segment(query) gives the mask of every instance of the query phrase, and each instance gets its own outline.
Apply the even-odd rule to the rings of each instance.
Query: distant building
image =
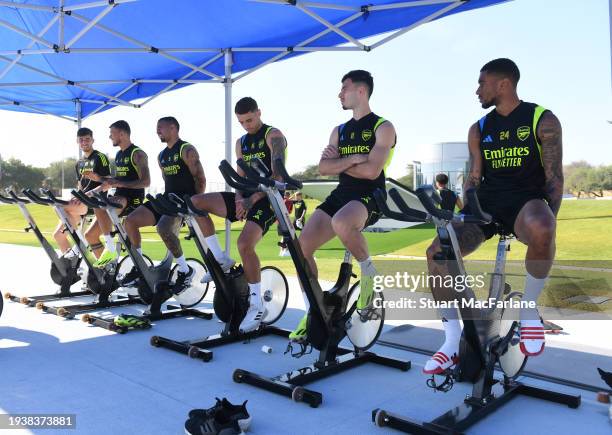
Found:
[[[468,165],[469,157],[467,142],[444,142],[421,147],[419,157],[413,161],[415,169],[414,174],[416,187],[425,184],[434,184],[436,175],[443,172],[449,176],[449,184],[448,188],[462,194],[462,186],[469,169]]]

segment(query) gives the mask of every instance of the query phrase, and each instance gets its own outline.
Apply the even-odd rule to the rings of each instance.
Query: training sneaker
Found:
[[[225,398],[222,399],[216,398],[216,403],[213,407],[206,409],[194,409],[189,412],[189,419],[207,419],[215,416],[216,413],[222,411],[229,415],[231,419],[237,420],[240,429],[244,431],[248,430],[251,422],[251,418],[246,408],[247,400],[241,405],[234,405]]]
[[[135,287],[140,277],[140,273],[134,265],[131,270],[126,274],[122,277],[118,277],[118,282],[119,281],[121,287]]]
[[[222,409],[220,409],[212,416],[205,418],[190,418],[185,423],[185,433],[189,435],[243,435],[244,433],[241,429],[237,420],[230,417],[231,416]]]
[[[114,323],[116,326],[140,329],[147,329],[151,327],[151,323],[147,318],[139,316],[126,314],[122,314],[114,318]]]
[[[307,336],[307,322],[308,314],[305,314],[300,321],[297,327],[290,333],[288,337],[291,341],[298,342],[302,342],[306,340]]]
[[[357,302],[356,310],[364,310],[372,304],[374,293],[374,283],[373,276],[363,275],[360,284],[360,293]]]
[[[184,291],[190,287],[194,276],[195,276],[195,270],[190,266],[188,266],[189,270],[186,272],[177,271],[177,276],[175,281],[171,289],[174,295],[180,295]]]
[[[261,321],[265,315],[266,311],[265,307],[260,303],[260,305],[251,304],[244,318],[241,323],[239,328],[242,333],[250,332],[256,330],[260,325]]]
[[[102,253],[98,259],[93,265],[94,267],[99,268],[103,268],[110,263],[117,260],[118,256],[117,252],[112,252],[108,250],[105,248]]]
[[[224,273],[227,273],[235,263],[235,260],[225,255],[221,258],[222,259],[217,260],[220,266]],[[211,282],[213,280],[212,276],[210,272],[207,272],[203,277],[200,282],[204,284]]]

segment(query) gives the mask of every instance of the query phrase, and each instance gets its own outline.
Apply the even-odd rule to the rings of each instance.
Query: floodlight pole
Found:
[[[232,161],[232,131],[231,127],[232,119],[232,112],[231,108],[232,98],[232,68],[233,62],[231,49],[226,49],[224,52],[225,76],[224,82],[225,94],[225,158],[231,165]],[[231,235],[231,222],[226,219],[225,226],[225,251],[228,257],[230,253]],[[225,191],[231,191],[230,186],[226,182],[225,187]]]

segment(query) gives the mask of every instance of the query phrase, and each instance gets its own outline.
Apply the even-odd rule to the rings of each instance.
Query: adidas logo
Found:
[[[493,142],[493,141],[490,135],[487,135],[485,139],[481,142],[485,143],[489,143]]]

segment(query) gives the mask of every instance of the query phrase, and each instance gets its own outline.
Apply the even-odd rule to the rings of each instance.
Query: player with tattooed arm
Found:
[[[520,74],[519,69],[512,60],[501,58],[490,61],[481,68],[476,92],[483,109],[495,108],[470,127],[468,138],[470,162],[469,174],[464,185],[464,192],[471,188],[477,188],[477,195],[483,210],[491,215],[507,234],[513,233],[527,248],[525,263],[527,273],[522,301],[535,303],[544,287],[555,255],[556,218],[561,204],[563,185],[562,162],[562,134],[560,122],[552,112],[536,104],[521,101],[516,93]],[[426,365],[423,371],[428,374],[440,373],[458,362],[461,329],[456,308],[440,309],[445,333],[445,343]],[[543,352],[545,343],[543,326],[536,309],[522,306],[520,313],[520,349],[526,356],[536,356]],[[494,236],[499,227],[492,223],[487,225],[459,224],[455,228],[462,256],[473,252],[486,240]],[[427,251],[429,271],[432,276],[447,275],[446,266],[436,263],[433,256],[440,251],[439,239],[435,239]],[[454,289],[433,286],[432,291],[437,301],[455,300]],[[470,203],[464,200],[463,213],[470,214]]]
[[[217,216],[225,218],[232,222],[246,220],[245,224],[236,244],[241,257],[245,275],[249,286],[250,304],[248,311],[240,326],[240,331],[247,332],[257,329],[265,313],[261,296],[261,280],[260,261],[255,251],[255,247],[276,220],[274,212],[264,192],[250,193],[238,191],[234,192],[219,192],[195,195],[192,199],[195,206]],[[277,178],[272,162],[279,158],[285,159],[287,143],[281,131],[261,122],[261,112],[254,98],[246,97],[239,100],[235,106],[235,113],[238,120],[247,133],[236,141],[236,156],[243,159],[247,164],[254,158],[261,160],[272,172],[272,177]],[[229,270],[235,262],[221,250],[215,231],[214,223],[209,216],[197,219],[206,239],[207,244],[224,271]],[[208,274],[203,278],[203,282],[210,282],[213,278]],[[242,176],[246,175],[238,166],[237,172]]]

